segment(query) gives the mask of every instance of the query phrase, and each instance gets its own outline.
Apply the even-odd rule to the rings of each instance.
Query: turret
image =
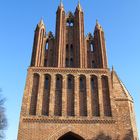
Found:
[[[99,68],[107,68],[108,67],[107,64],[106,48],[105,43],[104,33],[103,29],[99,23],[98,22],[97,20],[96,23],[96,24],[94,32],[94,43],[97,49],[96,51],[98,51],[98,55],[97,59],[98,57],[98,62]]]
[[[38,23],[35,31],[34,40],[33,48],[32,52],[31,65],[33,67],[42,67],[44,66],[45,50],[45,44],[46,34],[46,30],[43,20],[41,19],[39,23]]]
[[[79,2],[78,3],[78,4],[75,11],[74,27],[74,37],[75,41],[74,39],[75,44],[74,44],[76,48],[75,54],[75,58],[77,58],[76,65],[77,67],[81,67],[82,68],[86,67],[86,54],[85,45],[84,30],[84,16],[82,8]]]
[[[65,19],[65,12],[64,7],[62,1],[61,1],[59,6],[58,7],[56,15],[56,33],[55,48],[56,46],[55,51],[56,49],[55,56],[55,66],[60,67],[64,67],[65,63],[64,60],[65,62],[65,55],[64,57],[65,49],[65,22],[66,24]]]

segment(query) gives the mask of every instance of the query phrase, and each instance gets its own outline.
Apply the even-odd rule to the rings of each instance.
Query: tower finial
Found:
[[[103,32],[103,29],[99,23],[97,19],[96,20],[96,24],[95,28],[98,29],[102,30]]]
[[[78,0],[78,4],[80,4],[80,0]]]
[[[114,71],[114,66],[112,64],[112,71]]]
[[[60,7],[63,7],[63,2],[64,1],[60,0]]]
[[[82,6],[81,8],[80,0],[78,0],[78,2],[77,9],[82,11]]]
[[[96,19],[96,26],[98,23],[98,19]]]
[[[39,23],[39,25],[44,25],[44,22],[42,16]]]
[[[38,27],[40,27],[44,26],[45,28],[45,26],[42,16],[38,24]]]

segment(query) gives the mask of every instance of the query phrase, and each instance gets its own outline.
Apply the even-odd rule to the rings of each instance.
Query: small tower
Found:
[[[85,62],[85,48],[84,33],[84,14],[80,4],[80,3],[79,1],[75,11],[74,29],[74,36],[75,34],[74,39],[76,40],[74,40],[76,48],[75,55],[77,56],[75,56],[77,59],[76,65],[81,68],[85,68],[86,67]]]
[[[44,66],[45,52],[45,46],[46,42],[45,44],[46,36],[46,29],[42,18],[39,23],[38,22],[35,32],[35,34],[33,48],[32,54],[31,65],[33,67],[40,67]]]
[[[65,58],[64,60],[65,46],[65,12],[64,7],[62,1],[61,1],[59,6],[58,7],[56,15],[56,35],[55,48],[56,46],[55,51],[56,49],[55,56],[56,56],[55,59],[55,65],[58,67],[64,67],[64,62]]]
[[[96,19],[96,24],[94,32],[94,36],[95,40],[94,38],[94,43],[96,47],[99,54],[98,62],[97,63],[99,64],[96,64],[100,67],[98,68],[107,68],[108,67],[107,64],[106,48],[105,43],[104,33],[103,29],[100,24],[99,24],[97,20]]]

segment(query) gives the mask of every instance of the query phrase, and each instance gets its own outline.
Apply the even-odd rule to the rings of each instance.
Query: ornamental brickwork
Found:
[[[42,19],[38,24],[36,28],[32,53],[31,64],[28,70],[21,111],[18,135],[18,140],[73,140],[128,140],[138,140],[138,137],[136,128],[134,108],[133,100],[126,88],[117,75],[114,69],[110,70],[108,67],[107,60],[104,32],[100,24],[96,22],[94,33],[90,33],[85,37],[84,30],[84,14],[79,2],[74,13],[70,12],[66,14],[62,3],[59,4],[56,15],[56,29],[55,36],[50,32],[46,33],[46,28]]]

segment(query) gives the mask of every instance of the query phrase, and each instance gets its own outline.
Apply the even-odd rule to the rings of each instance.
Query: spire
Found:
[[[60,0],[59,8],[61,9],[65,8],[64,7],[62,0]]]
[[[77,9],[80,11],[82,11],[82,6],[81,8],[80,0],[78,0],[78,4],[76,8]]]
[[[114,66],[112,64],[112,73],[114,70]]]
[[[38,24],[39,27],[44,26],[45,26],[43,19],[42,17],[40,21]]]
[[[103,31],[103,29],[99,23],[97,19],[96,20],[96,24],[95,29],[98,29]]]
[[[60,0],[60,7],[63,7],[63,3],[62,0]]]

